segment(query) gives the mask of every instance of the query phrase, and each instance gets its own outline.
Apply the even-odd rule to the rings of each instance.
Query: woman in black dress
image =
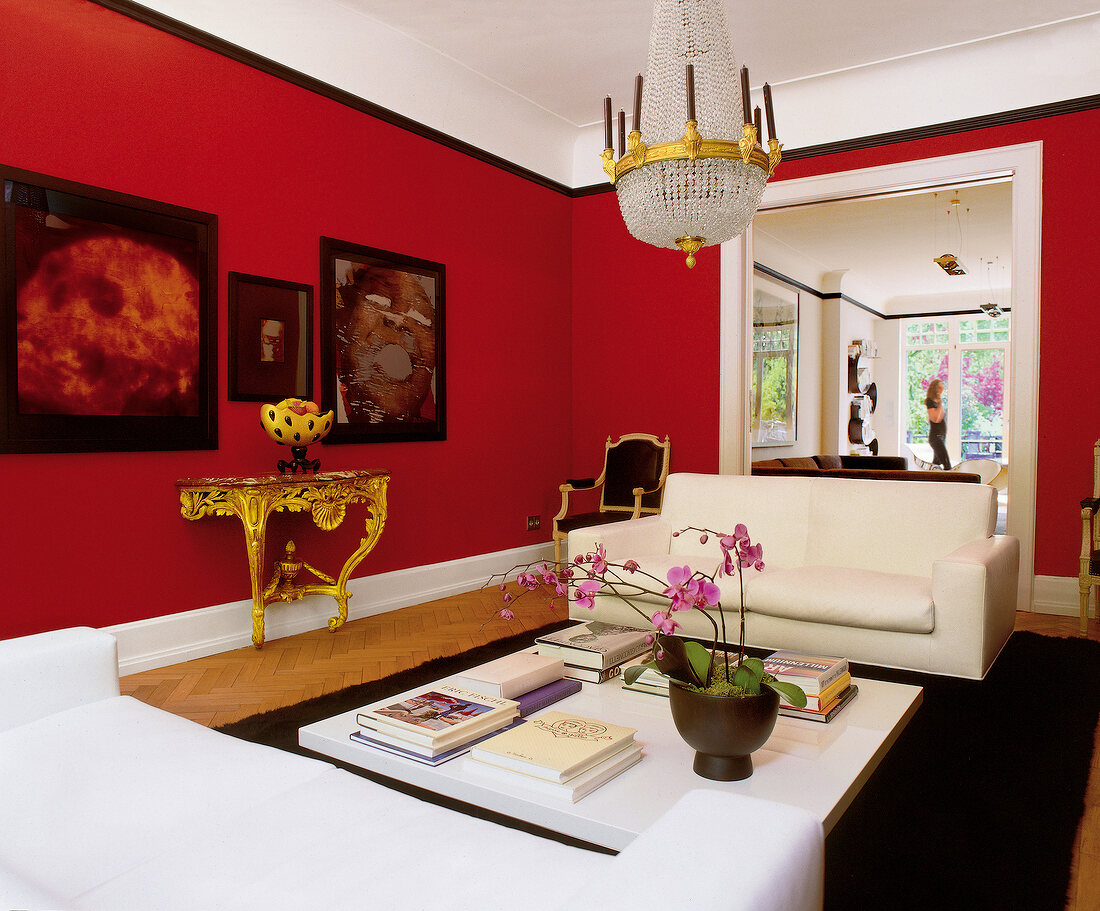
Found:
[[[929,427],[928,441],[933,451],[933,464],[939,465],[946,470],[951,470],[951,463],[945,445],[945,440],[947,432],[946,421],[946,411],[942,403],[943,383],[940,379],[933,379],[929,384],[925,404],[928,411]]]

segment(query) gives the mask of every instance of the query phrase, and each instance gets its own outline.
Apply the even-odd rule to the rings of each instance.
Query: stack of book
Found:
[[[765,670],[781,681],[793,683],[802,688],[807,698],[807,705],[803,708],[797,708],[782,700],[778,711],[781,715],[819,722],[830,722],[858,693],[858,687],[852,684],[848,661],[844,658],[820,656],[785,650],[775,652],[763,659]]]
[[[642,745],[635,741],[635,729],[558,711],[551,711],[479,743],[471,751],[467,769],[479,775],[570,802],[576,802],[642,759]]]
[[[538,654],[561,658],[565,666],[564,676],[596,684],[620,675],[623,663],[642,654],[650,647],[645,640],[654,631],[597,621],[588,621],[569,628],[536,638]]]
[[[559,657],[540,655],[533,647],[531,650],[510,654],[470,669],[450,679],[455,684],[480,693],[516,700],[519,704],[519,716],[524,717],[581,690],[581,681],[565,677],[565,662]]]
[[[358,730],[350,735],[354,742],[435,766],[466,752],[478,741],[486,738],[513,724],[521,723],[518,719],[519,705],[517,701],[483,694],[446,682],[414,690],[366,706],[357,713]]]

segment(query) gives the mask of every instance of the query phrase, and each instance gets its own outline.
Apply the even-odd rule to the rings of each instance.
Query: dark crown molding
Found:
[[[96,4],[336,102],[559,193],[576,198],[614,191],[609,183],[572,188],[426,125],[213,35],[129,0],[91,0]],[[1047,104],[1022,108],[1010,111],[783,151],[784,160],[791,161],[859,150],[1081,112],[1100,108],[1100,94]]]
[[[218,37],[129,0],[91,0],[96,4],[306,90],[517,176],[569,197],[574,193],[570,187],[398,113],[343,90]]]

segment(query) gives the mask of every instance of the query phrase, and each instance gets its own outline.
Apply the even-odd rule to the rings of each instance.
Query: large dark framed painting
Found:
[[[312,286],[266,277],[230,272],[228,276],[229,332],[229,399],[235,401],[277,402],[286,398],[312,399]]]
[[[322,410],[335,410],[336,420],[324,443],[441,440],[446,439],[445,410],[444,327],[445,269],[442,264],[323,237],[321,241],[321,342]]]
[[[56,452],[217,449],[216,275],[217,219],[214,215],[0,165],[3,192],[2,247],[3,366],[0,370],[0,452]]]

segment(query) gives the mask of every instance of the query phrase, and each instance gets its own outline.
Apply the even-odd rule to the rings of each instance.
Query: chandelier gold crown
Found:
[[[761,108],[752,109],[747,66],[742,66],[738,83],[722,0],[655,0],[646,79],[636,76],[632,130],[627,136],[625,110],[618,111],[618,159],[613,145],[612,97],[604,98],[605,147],[601,155],[604,170],[616,190],[625,223],[633,236],[654,246],[685,251],[689,269],[695,265],[695,253],[704,246],[720,244],[743,232],[758,208],[765,186],[780,161],[782,145],[777,141],[770,84],[763,85],[764,116],[768,131],[768,151],[762,147]],[[740,126],[740,139],[730,138]],[[697,93],[697,77],[703,90]]]

